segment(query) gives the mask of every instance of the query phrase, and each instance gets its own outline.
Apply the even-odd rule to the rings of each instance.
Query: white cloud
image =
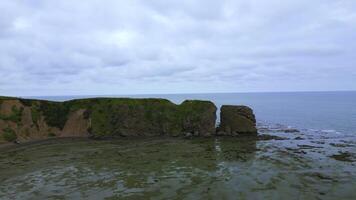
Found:
[[[303,90],[331,90],[356,89],[355,79],[356,61],[354,54],[356,50],[356,13],[356,2],[345,0],[338,1],[328,0],[307,1],[277,0],[266,1],[260,0],[243,1],[229,0],[195,0],[172,1],[166,0],[109,0],[104,2],[99,0],[77,1],[66,0],[58,1],[38,0],[34,1],[4,0],[0,2],[0,94],[5,95],[31,95],[129,93],[200,92]],[[296,85],[295,81],[305,82]]]

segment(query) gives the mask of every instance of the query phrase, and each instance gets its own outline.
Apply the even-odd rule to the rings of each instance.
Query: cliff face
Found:
[[[217,132],[218,135],[232,135],[232,136],[240,134],[257,134],[256,123],[256,122],[255,116],[252,109],[246,106],[239,106],[225,105],[221,107],[220,117],[221,121],[221,122]]]
[[[84,99],[61,102],[22,99],[5,97],[0,97],[0,143],[13,142],[20,142],[57,137],[80,137],[103,138],[134,136],[197,136],[228,135],[233,136],[245,133],[257,133],[255,117],[251,108],[244,106],[222,106],[221,111],[221,123],[217,130],[215,126],[216,122],[216,107],[213,103],[208,101],[188,100],[179,105],[177,105],[165,99],[140,99],[118,98],[102,98]]]
[[[106,98],[86,99],[61,102],[56,102],[33,100],[0,97],[0,142],[27,141],[52,137],[86,137],[101,138],[127,136],[157,136],[161,135],[174,136],[180,136],[188,132],[198,136],[207,136],[215,134],[216,108],[213,103],[206,101],[186,101],[179,105],[174,104],[167,100],[163,99],[136,99],[114,98]]]
[[[91,122],[90,134],[94,137],[136,136],[156,136],[161,135],[178,136],[185,132],[197,132],[201,135],[210,135],[215,132],[216,108],[213,103],[205,101],[186,101],[179,105],[174,104],[168,100],[162,99],[94,99],[92,100],[81,100],[72,102],[76,107],[82,105],[87,109],[87,115]]]

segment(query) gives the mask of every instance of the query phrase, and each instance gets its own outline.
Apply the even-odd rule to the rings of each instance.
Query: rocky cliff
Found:
[[[39,100],[34,100],[5,97],[0,97],[0,143],[13,142],[20,142],[43,139],[54,137],[78,137],[107,138],[133,136],[207,136],[216,135],[216,107],[213,103],[208,101],[188,100],[178,105],[164,99],[141,99],[119,98],[101,98],[83,99],[61,102],[55,102]],[[219,131],[225,132],[224,135],[234,135],[234,133],[240,133],[256,132],[254,116],[251,109],[244,107],[230,107],[223,106],[221,117],[222,122]]]
[[[197,136],[209,136],[215,134],[216,107],[212,102],[192,100],[186,101],[179,105],[177,105],[165,99],[139,99],[117,98],[101,98],[85,99],[62,102],[57,102],[0,97],[0,142],[12,142],[16,141],[20,142],[53,137],[82,137],[105,138],[128,136],[182,136],[188,132]]]
[[[241,134],[257,134],[256,123],[255,115],[254,114],[252,109],[246,106],[223,105],[221,108],[220,116],[221,122],[219,128],[218,126],[217,134],[220,135],[228,135],[233,136]]]

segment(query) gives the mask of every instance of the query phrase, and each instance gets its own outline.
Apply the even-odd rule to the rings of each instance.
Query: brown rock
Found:
[[[221,118],[221,123],[218,129],[219,132],[225,132],[227,136],[228,135],[247,134],[257,134],[256,121],[255,116],[252,109],[246,106],[238,106],[224,105],[221,107],[220,120]]]
[[[70,114],[66,123],[60,135],[62,137],[88,137],[89,133],[88,134],[89,123],[89,119],[85,119],[85,118],[84,114],[86,110],[84,109],[80,109]]]

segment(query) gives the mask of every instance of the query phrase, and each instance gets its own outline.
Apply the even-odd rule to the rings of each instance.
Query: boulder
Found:
[[[249,134],[257,134],[256,121],[255,116],[252,109],[246,106],[241,106],[223,105],[221,108],[220,117],[220,121],[221,119],[220,125],[217,130],[217,135],[228,135]]]

